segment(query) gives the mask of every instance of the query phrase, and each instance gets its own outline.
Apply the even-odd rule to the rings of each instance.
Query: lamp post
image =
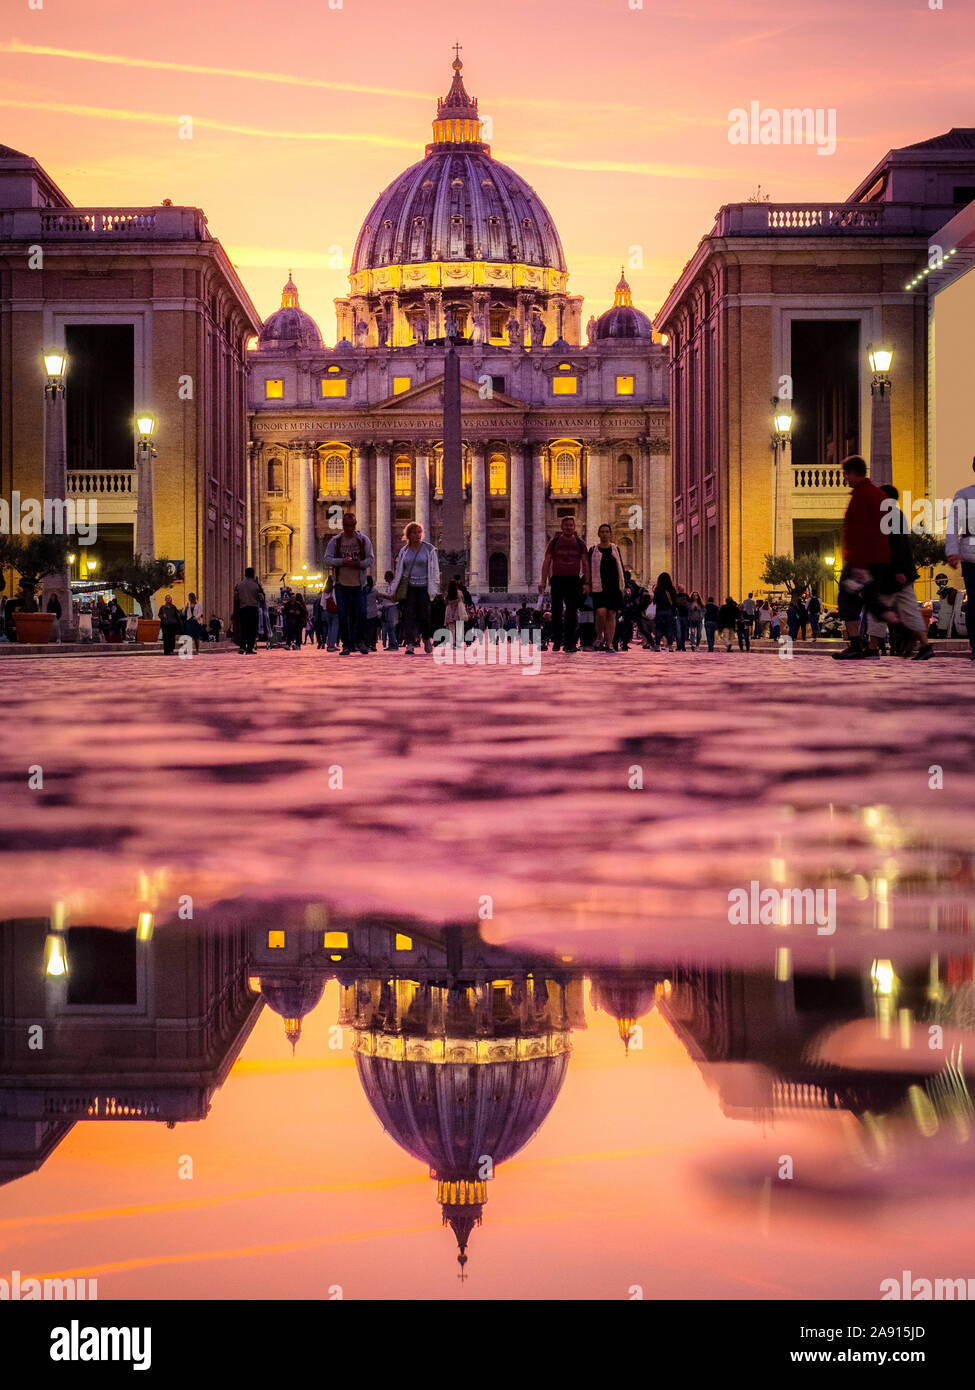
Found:
[[[46,403],[44,473],[44,504],[65,519],[67,511],[67,479],[65,441],[65,379],[67,368],[67,357],[62,348],[52,348],[42,354],[46,376],[45,393]],[[66,627],[73,624],[70,579],[66,569],[45,579],[42,594],[42,606],[46,608],[45,598],[55,593],[61,606],[62,621]]]
[[[138,489],[135,546],[135,556],[150,562],[155,556],[153,498],[154,479],[153,461],[156,456],[156,449],[152,442],[156,421],[150,412],[141,412],[136,419],[136,431],[138,436],[137,453],[137,481]]]
[[[788,447],[793,419],[791,408],[788,403],[776,396],[771,399],[772,413],[772,430],[770,440],[770,447],[773,453],[773,554],[779,555],[779,535],[782,535],[785,549],[780,552],[791,556],[793,552],[792,525],[792,493],[790,472],[785,465],[785,452]]]
[[[869,366],[872,374],[871,389],[871,424],[870,473],[872,481],[878,485],[892,484],[892,455],[890,405],[891,382],[889,374],[892,365],[893,351],[890,347],[870,344],[867,349]]]

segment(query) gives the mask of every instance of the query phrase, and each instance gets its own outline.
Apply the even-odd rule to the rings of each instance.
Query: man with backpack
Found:
[[[551,578],[551,599],[553,651],[561,648],[566,653],[575,652],[578,610],[590,589],[591,577],[587,547],[576,531],[575,517],[570,515],[562,519],[560,532],[551,540],[546,548],[538,591],[542,595]]]

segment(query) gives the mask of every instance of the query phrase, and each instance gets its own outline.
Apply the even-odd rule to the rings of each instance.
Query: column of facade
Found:
[[[248,445],[248,472],[246,498],[247,502],[247,524],[245,558],[245,565],[260,568],[261,562],[259,540],[261,520],[261,502],[264,492],[262,481],[264,450],[263,441],[250,441]]]
[[[369,446],[360,443],[356,449],[355,480],[355,508],[358,529],[366,535],[371,537],[371,517],[369,463]]]
[[[526,526],[525,501],[524,443],[518,440],[510,445],[509,508],[510,540],[509,544],[510,558],[508,587],[511,592],[519,592],[527,589],[529,581],[526,569]]]
[[[430,463],[431,450],[427,441],[418,441],[415,447],[415,481],[414,485],[415,505],[415,516],[418,523],[423,527],[425,539],[430,539]]]
[[[651,437],[644,448],[647,470],[647,483],[644,500],[644,527],[647,538],[645,579],[648,584],[662,571],[672,571],[673,498],[667,441]]]
[[[589,545],[596,543],[599,524],[608,519],[604,514],[604,500],[603,496],[604,482],[604,457],[602,448],[599,444],[591,443],[588,450],[586,499],[586,515],[585,534]]]
[[[532,572],[529,580],[536,586],[540,579],[547,541],[546,530],[546,516],[547,504],[545,474],[546,444],[536,444],[533,449],[532,472]]]
[[[310,573],[316,573],[318,566],[316,526],[316,511],[314,477],[315,449],[307,446],[299,453],[299,490],[298,494],[299,508],[299,567],[306,564]]]
[[[793,537],[793,519],[792,504],[794,475],[791,454],[787,447],[781,445],[773,455],[775,461],[773,481],[773,546],[775,553],[792,557],[794,552]]]
[[[476,441],[472,448],[471,527],[470,560],[468,587],[473,591],[487,588],[489,582],[487,554],[486,467],[486,447],[483,441]]]
[[[391,541],[392,516],[391,509],[390,478],[390,458],[392,441],[382,441],[376,444],[376,535],[374,539],[374,548],[376,556],[376,567],[375,576],[380,583],[386,571],[392,568]]]

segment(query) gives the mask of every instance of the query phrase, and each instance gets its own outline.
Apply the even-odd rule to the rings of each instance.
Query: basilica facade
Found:
[[[271,590],[298,575],[319,573],[324,546],[349,506],[374,542],[378,579],[391,567],[407,522],[418,520],[433,543],[441,543],[444,354],[452,338],[460,358],[465,520],[469,588],[483,596],[528,594],[537,586],[546,542],[568,514],[591,543],[601,522],[610,522],[627,566],[643,581],[668,567],[671,506],[667,351],[621,275],[611,307],[582,327],[582,299],[568,292],[568,272],[558,231],[537,194],[516,173],[493,158],[484,139],[476,98],[467,95],[458,58],[448,96],[440,101],[424,156],[389,185],[369,211],[355,244],[347,297],[336,300],[336,345],[327,348],[316,322],[300,308],[298,289],[289,273],[280,308],[264,322],[249,359],[251,534],[252,561]]]

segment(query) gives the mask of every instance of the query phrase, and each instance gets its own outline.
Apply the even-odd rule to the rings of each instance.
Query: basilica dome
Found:
[[[612,339],[652,339],[652,321],[647,315],[633,306],[631,290],[621,269],[621,278],[616,288],[613,307],[606,311],[596,320],[596,341]]]
[[[477,100],[466,95],[459,57],[453,64],[454,76],[448,97],[438,103],[433,142],[427,146],[425,157],[396,178],[377,199],[359,234],[353,256],[352,275],[389,266],[450,261],[491,262],[567,271],[561,242],[549,212],[533,189],[517,173],[491,157],[489,146],[481,140],[483,123],[478,118]]]
[[[286,1036],[294,1051],[301,1034],[302,1019],[314,1010],[321,1001],[325,986],[325,977],[313,978],[297,975],[293,978],[281,978],[273,980],[262,978],[261,993],[269,1008],[284,1019]]]
[[[323,336],[313,318],[299,307],[298,291],[289,272],[289,279],[283,288],[281,307],[265,320],[259,334],[258,343],[260,348],[277,349],[296,347],[300,349],[321,349]]]

